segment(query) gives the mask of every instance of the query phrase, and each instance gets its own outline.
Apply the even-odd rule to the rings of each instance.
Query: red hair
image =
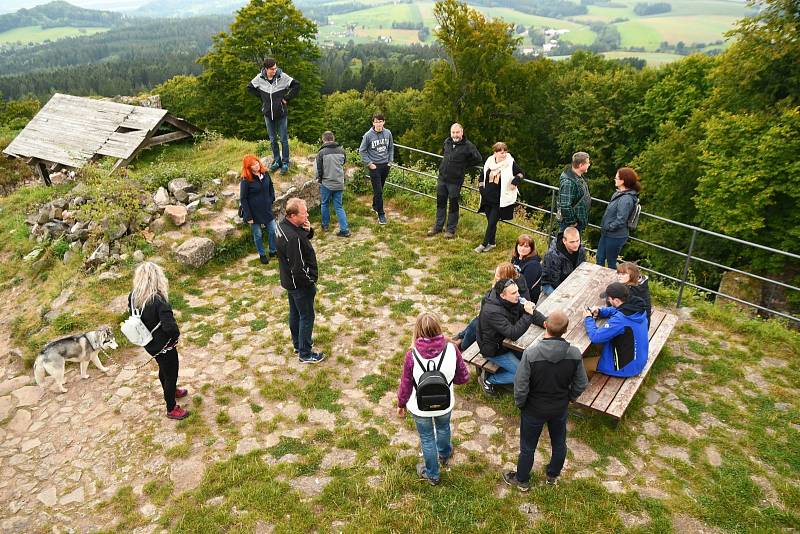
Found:
[[[258,157],[249,153],[248,155],[244,156],[242,166],[242,177],[249,182],[253,181],[253,175],[250,166],[256,161],[259,165],[259,172],[263,174],[266,172],[266,168]]]

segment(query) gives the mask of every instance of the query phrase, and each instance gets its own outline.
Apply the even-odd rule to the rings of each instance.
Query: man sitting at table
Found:
[[[572,272],[579,265],[586,260],[586,250],[582,245],[579,231],[574,227],[567,227],[562,234],[557,236],[544,256],[542,264],[542,294],[546,296],[552,293]]]
[[[491,396],[497,395],[495,385],[513,383],[521,354],[505,349],[501,343],[507,338],[515,340],[525,333],[532,323],[543,328],[545,317],[535,309],[535,304],[530,301],[520,302],[519,288],[512,278],[504,278],[497,281],[488,295],[483,299],[477,325],[477,342],[483,357],[499,366],[498,372],[487,377],[485,371],[477,378],[485,394]]]
[[[647,312],[646,304],[642,298],[630,294],[627,286],[617,281],[607,286],[604,295],[609,306],[584,311],[584,323],[587,334],[592,343],[604,344],[597,366],[597,371],[607,375],[619,377],[629,377],[638,375],[644,368],[647,362],[649,346]],[[597,318],[608,318],[607,322],[599,328],[596,322]]]

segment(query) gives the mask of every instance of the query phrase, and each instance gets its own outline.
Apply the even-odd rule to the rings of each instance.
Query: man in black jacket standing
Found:
[[[459,216],[459,207],[460,193],[467,167],[479,164],[483,159],[474,144],[465,138],[463,128],[459,123],[454,123],[450,130],[450,137],[444,141],[442,161],[440,165],[437,186],[437,207],[435,224],[428,233],[428,237],[441,233],[445,226],[445,218],[447,215],[445,238],[450,239],[454,238]],[[449,212],[446,208],[449,199]]]
[[[495,385],[513,383],[519,360],[519,354],[504,348],[502,343],[505,338],[516,340],[533,324],[543,326],[545,318],[542,314],[534,309],[534,303],[520,298],[518,287],[513,279],[499,279],[490,293],[483,299],[477,325],[477,341],[483,357],[501,367],[495,374],[489,376],[479,375],[479,381],[486,395],[493,396],[497,394]]]
[[[294,347],[301,363],[318,363],[325,358],[325,354],[312,352],[312,335],[315,316],[314,303],[318,273],[316,256],[310,240],[313,236],[313,230],[308,220],[308,213],[305,201],[298,198],[292,198],[287,201],[284,218],[277,227],[276,236],[276,243],[279,262],[281,286],[287,290],[289,305],[289,324]]]
[[[530,488],[530,474],[534,461],[534,455],[543,427],[547,423],[552,449],[551,459],[546,469],[547,485],[555,485],[563,467],[566,456],[567,409],[570,401],[575,401],[587,387],[588,381],[579,349],[571,345],[561,337],[567,330],[570,321],[563,311],[557,310],[550,314],[545,322],[546,333],[541,341],[525,350],[514,380],[514,392],[515,404],[521,411],[520,436],[520,448],[517,470],[503,473],[504,481],[524,492]]]
[[[289,166],[288,120],[288,102],[298,94],[300,89],[299,82],[279,69],[275,59],[269,58],[264,60],[262,70],[247,86],[247,91],[254,96],[259,97],[262,103],[262,111],[270,140],[273,154],[273,161],[269,169],[273,172],[281,168],[281,174],[287,174]],[[280,149],[279,151],[278,137],[280,137]]]

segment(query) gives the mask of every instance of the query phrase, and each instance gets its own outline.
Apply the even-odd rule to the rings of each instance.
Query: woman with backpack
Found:
[[[417,465],[417,474],[431,485],[438,485],[440,478],[440,464],[446,467],[452,452],[450,418],[455,401],[453,384],[463,384],[469,381],[469,372],[457,347],[444,337],[439,319],[431,313],[421,313],[416,321],[412,346],[406,354],[398,394],[398,416],[403,418],[408,410],[412,415],[419,435],[424,461]]]
[[[153,262],[143,262],[135,270],[133,280],[133,289],[129,296],[130,307],[141,313],[141,321],[152,334],[152,339],[144,348],[156,361],[159,367],[159,375],[167,411],[166,416],[171,419],[185,419],[190,413],[178,405],[176,399],[186,397],[189,392],[184,388],[177,388],[179,365],[178,354],[176,349],[180,333],[169,302],[168,291],[168,281],[162,268]]]
[[[276,229],[276,223],[272,211],[272,206],[275,199],[274,186],[265,166],[255,155],[249,154],[243,158],[240,188],[240,209],[242,219],[248,223],[262,264],[269,264],[269,258],[276,255],[275,233]],[[268,233],[269,255],[264,250],[262,226],[266,226]]]
[[[540,257],[536,249],[535,244],[531,236],[527,234],[522,234],[517,238],[512,257],[511,262],[518,270],[521,275],[525,278],[530,300],[537,304],[541,291],[541,286],[542,270]]]
[[[623,167],[618,170],[614,178],[616,190],[612,196],[603,216],[601,224],[601,236],[598,245],[596,263],[602,266],[606,265],[610,268],[616,268],[617,258],[629,236],[629,229],[628,222],[639,201],[638,195],[641,190],[641,186],[639,177],[634,170],[628,167]]]

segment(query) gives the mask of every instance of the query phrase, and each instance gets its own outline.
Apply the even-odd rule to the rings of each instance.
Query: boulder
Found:
[[[106,231],[106,235],[110,241],[115,241],[123,237],[127,233],[128,229],[127,225],[121,222],[119,223],[110,223]]]
[[[62,222],[58,221],[52,221],[42,225],[44,230],[53,240],[67,233],[69,229],[69,226]]]
[[[31,262],[36,260],[41,254],[43,249],[37,248],[28,253],[23,259],[26,261],[30,261]]]
[[[200,200],[198,199],[193,201],[186,205],[186,208],[188,213],[192,213],[196,211],[199,208],[200,204]]]
[[[205,228],[211,231],[213,239],[216,243],[221,243],[236,236],[239,227],[225,220],[212,220]]]
[[[145,258],[143,251],[139,250],[135,250],[137,251],[134,251],[132,256],[135,262],[143,262]]]
[[[176,248],[175,253],[176,258],[180,263],[194,267],[200,267],[212,258],[215,250],[214,242],[210,239],[203,237],[192,237]]]
[[[169,182],[168,187],[169,192],[180,202],[185,203],[189,198],[190,193],[195,192],[195,186],[187,180],[183,178],[177,178]]]
[[[164,215],[170,219],[174,225],[179,226],[185,224],[188,212],[187,207],[180,205],[167,205],[164,210]]]
[[[69,201],[65,198],[58,198],[51,201],[52,205],[57,208],[62,210],[66,209],[69,203]]]
[[[166,228],[169,222],[169,218],[165,215],[154,220],[150,223],[148,227],[150,231],[154,234],[161,234]]]
[[[198,200],[202,197],[202,195],[195,193],[190,193],[188,196],[187,203],[192,203]]]
[[[50,219],[50,206],[46,206],[41,208],[38,213],[35,222],[39,224],[43,224],[47,223]]]
[[[90,256],[86,261],[86,266],[95,266],[99,265],[103,263],[109,259],[110,252],[110,248],[108,243],[104,242],[99,245],[96,248]]]
[[[166,205],[170,203],[170,199],[169,194],[165,188],[159,187],[153,198],[153,200],[157,206],[161,206]]]
[[[85,241],[88,237],[89,233],[88,229],[88,225],[84,222],[76,222],[69,230],[67,236],[67,241]]]

